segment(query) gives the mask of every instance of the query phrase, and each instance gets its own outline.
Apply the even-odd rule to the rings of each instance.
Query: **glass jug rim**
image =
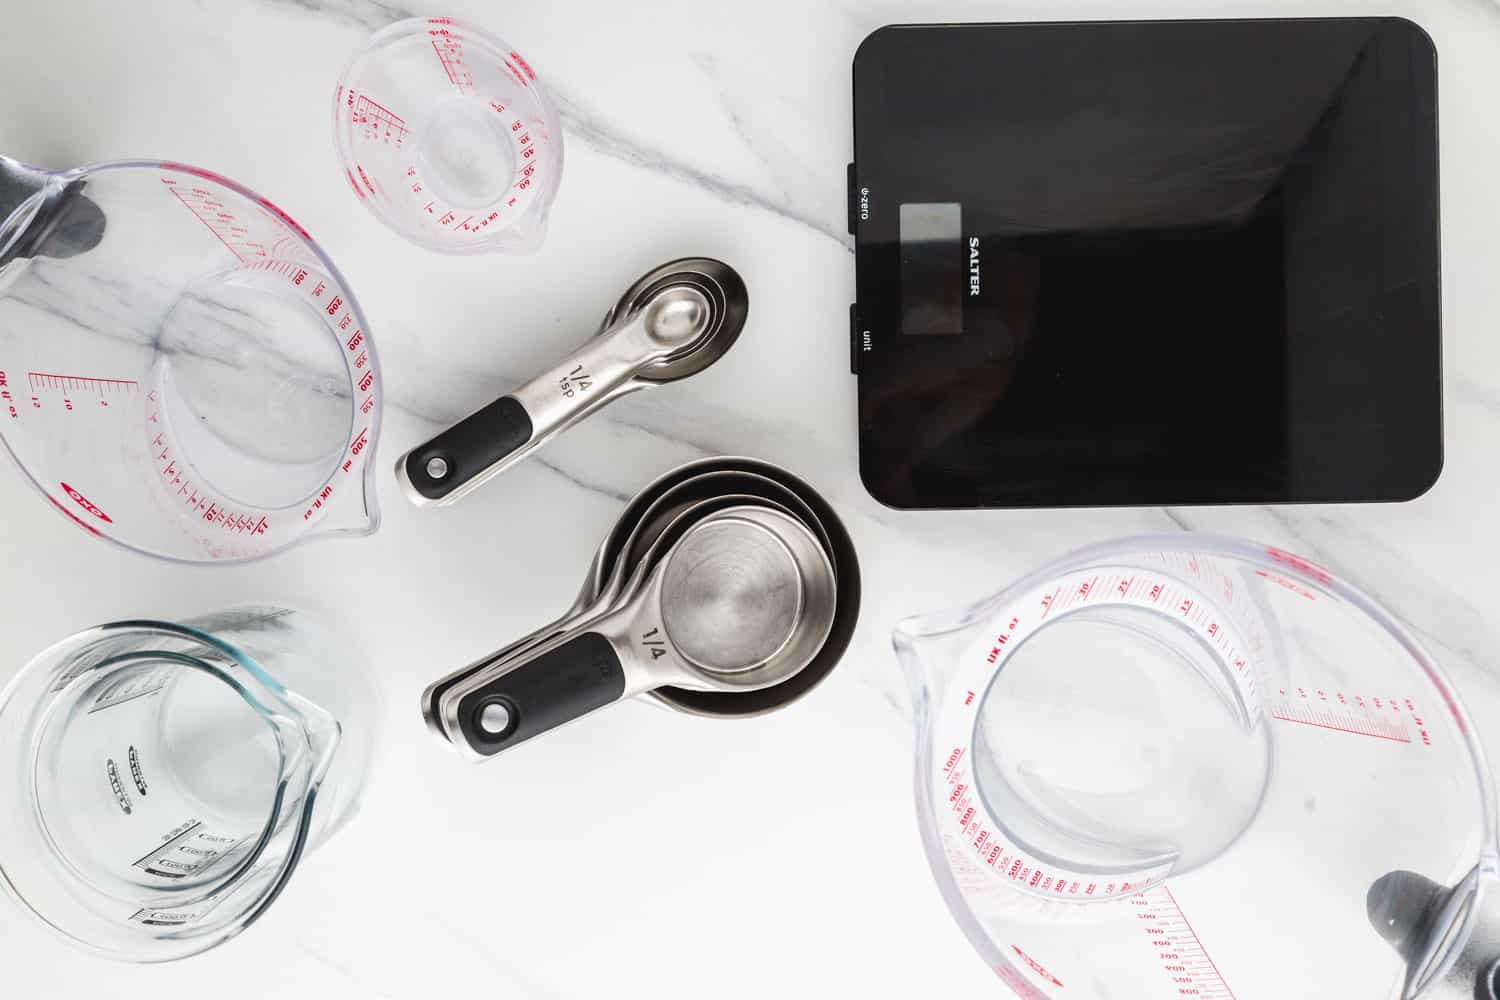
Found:
[[[15,860],[0,856],[0,889],[45,925],[87,951],[107,958],[149,962],[174,960],[204,951],[249,926],[273,903],[301,861],[310,835],[312,814],[321,783],[328,773],[342,732],[337,721],[322,708],[288,690],[251,655],[236,646],[194,626],[152,619],[125,619],[89,627],[58,640],[31,658],[0,690],[0,723],[20,731],[27,756],[37,748],[35,732],[45,726],[67,689],[100,667],[129,670],[139,665],[113,656],[62,677],[58,675],[72,657],[116,636],[157,635],[193,643],[230,661],[229,665],[184,654],[159,653],[173,659],[194,659],[182,668],[204,671],[228,688],[275,733],[279,748],[274,799],[251,852],[228,872],[183,900],[174,901],[171,908],[194,907],[241,884],[276,838],[284,837],[285,849],[278,852],[275,872],[232,923],[157,939],[172,946],[158,954],[123,953],[96,942],[52,919],[29,898],[36,891],[17,883]],[[241,608],[274,617],[287,612],[276,608]],[[289,752],[286,743],[301,736],[304,753]],[[20,776],[30,784],[35,780],[32,768],[24,765]],[[24,690],[28,684],[44,686],[42,697]],[[39,836],[50,839],[43,821],[36,819]],[[4,717],[14,707],[25,715],[9,721]],[[27,804],[35,806],[35,789],[31,786]],[[68,869],[67,859],[55,858],[55,862]],[[245,676],[231,674],[238,667]]]

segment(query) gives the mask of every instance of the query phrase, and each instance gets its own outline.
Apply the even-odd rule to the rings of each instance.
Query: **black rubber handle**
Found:
[[[535,658],[527,660],[460,700],[458,718],[462,734],[474,751],[490,756],[620,699],[625,690],[625,676],[618,656],[609,641],[598,633],[586,632]],[[508,724],[499,732],[490,731],[482,720],[491,706],[499,706],[503,713],[491,710],[494,717],[508,716]]]
[[[442,720],[441,704],[443,696],[455,686],[497,662],[510,658],[524,645],[533,644],[524,638],[497,651],[485,659],[434,683],[425,693],[426,703],[424,716],[433,720]],[[539,644],[548,641],[561,633],[553,632],[535,642]]]
[[[494,401],[407,454],[405,464],[406,477],[417,492],[428,499],[441,500],[530,441],[533,431],[532,421],[524,406],[516,398],[505,396]],[[444,473],[438,477],[430,474],[429,467]],[[442,461],[440,466],[433,465],[434,458]]]

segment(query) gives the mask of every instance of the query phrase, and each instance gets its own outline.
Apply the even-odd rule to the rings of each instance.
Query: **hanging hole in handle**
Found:
[[[531,441],[534,429],[531,417],[522,403],[508,394],[492,402],[408,453],[398,461],[397,475],[413,500],[420,503],[444,500],[491,469]]]
[[[480,704],[475,711],[475,727],[489,739],[502,740],[509,736],[518,727],[520,720],[520,713],[513,701],[503,697],[495,697]]]
[[[598,632],[585,632],[568,639],[539,654],[529,656],[463,699],[457,712],[464,738],[475,753],[491,756],[618,701],[625,694],[626,680],[620,659],[610,641]],[[489,726],[504,722],[501,731],[493,732]]]

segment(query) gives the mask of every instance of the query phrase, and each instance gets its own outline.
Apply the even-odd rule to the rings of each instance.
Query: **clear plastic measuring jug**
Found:
[[[346,66],[334,95],[333,118],[335,141],[346,178],[355,194],[383,223],[407,239],[430,250],[457,254],[535,251],[544,241],[547,215],[563,170],[563,137],[559,115],[531,65],[508,44],[476,26],[448,17],[405,19],[376,32]]]
[[[38,656],[0,692],[0,799],[8,805],[0,831],[0,884],[29,912],[75,943],[114,959],[147,962],[184,958],[233,937],[266,911],[302,859],[354,814],[373,742],[374,699],[345,640],[299,612],[249,607],[181,624],[145,621],[114,623],[75,634]]]
[[[141,161],[109,163],[56,173],[37,170],[0,157],[0,438],[37,489],[78,526],[150,556],[190,562],[251,560],[323,533],[368,534],[378,523],[370,462],[379,432],[381,383],[367,323],[345,281],[307,232],[268,200],[219,175],[177,163]]]
[[[1461,974],[1472,997],[1474,968],[1465,946],[1494,934],[1497,860],[1494,787],[1471,721],[1438,666],[1404,627],[1362,592],[1319,567],[1279,550],[1228,539],[1176,534],[1112,542],[1067,555],[973,606],[903,622],[895,633],[896,650],[912,684],[917,712],[916,811],[930,864],[952,913],[987,963],[1021,997],[1180,998],[1416,997]]]

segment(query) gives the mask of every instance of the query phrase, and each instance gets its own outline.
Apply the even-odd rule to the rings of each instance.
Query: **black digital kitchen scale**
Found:
[[[1431,487],[1442,466],[1436,53],[1425,32],[1401,18],[891,26],[869,35],[854,58],[855,161],[850,167],[850,222],[857,249],[857,303],[851,311],[851,347],[859,385],[860,472],[872,496],[900,508],[1007,507],[1405,500]]]

